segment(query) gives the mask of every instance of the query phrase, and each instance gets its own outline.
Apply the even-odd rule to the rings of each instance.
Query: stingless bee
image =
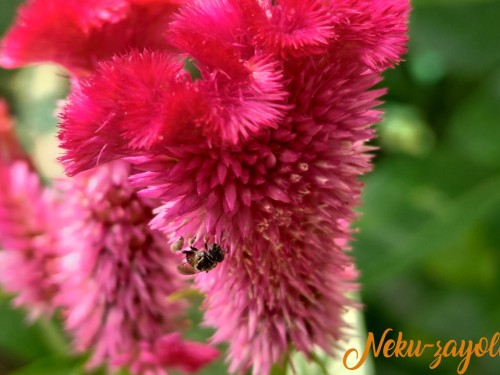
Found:
[[[193,246],[189,246],[189,249],[181,251],[186,255],[186,262],[177,267],[179,273],[186,275],[190,275],[202,272],[207,272],[215,268],[218,264],[224,260],[224,252],[221,247],[221,246],[215,243],[208,245],[205,241],[205,250],[199,250]]]

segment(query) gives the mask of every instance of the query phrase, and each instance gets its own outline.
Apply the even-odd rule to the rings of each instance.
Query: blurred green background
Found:
[[[388,328],[403,332],[405,338],[431,343],[453,339],[477,340],[481,337],[491,338],[500,328],[500,154],[500,0],[414,0],[411,20],[410,49],[406,62],[386,74],[384,85],[390,87],[385,106],[385,121],[377,126],[379,137],[376,143],[380,148],[375,159],[375,171],[365,178],[364,204],[353,252],[361,271],[362,297],[367,331],[374,332],[377,338]],[[57,100],[64,97],[67,89],[64,72],[48,66],[12,71],[0,70],[0,96],[7,98],[17,119],[19,132],[25,145],[33,152],[44,174],[50,177],[61,173],[53,161],[56,156],[54,134],[56,121],[53,115]],[[31,326],[26,325],[23,312],[10,309],[8,297],[3,295],[0,299],[0,374],[22,375],[65,374],[82,374],[81,359],[66,358],[64,347],[65,342],[57,331],[57,322],[39,322]],[[416,358],[378,358],[373,361],[378,375],[454,374],[460,359],[445,358],[436,370],[427,368],[433,359],[430,351],[427,356]],[[500,358],[472,358],[467,375],[500,375]],[[21,0],[1,0],[0,5],[0,33],[4,34]],[[202,373],[206,375],[226,374],[223,364],[217,363]],[[206,337],[210,331],[193,329],[191,337]],[[199,312],[194,308],[193,317],[199,321]]]

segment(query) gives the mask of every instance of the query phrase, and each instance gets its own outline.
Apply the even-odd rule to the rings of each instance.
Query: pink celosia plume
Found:
[[[307,354],[315,344],[330,352],[333,340],[342,337],[341,313],[350,303],[344,295],[347,290],[353,289],[352,276],[342,271],[352,266],[349,259],[343,252],[350,234],[346,224],[355,218],[351,208],[358,203],[361,187],[357,177],[370,170],[368,148],[362,143],[374,135],[369,125],[378,120],[381,111],[370,110],[379,103],[376,98],[384,92],[367,90],[380,80],[377,75],[338,64],[326,67],[317,76],[307,75],[292,86],[292,98],[301,104],[290,112],[289,122],[257,141],[250,142],[240,149],[227,150],[202,148],[198,146],[170,148],[164,151],[176,159],[154,158],[135,158],[139,168],[148,171],[133,177],[135,184],[148,187],[142,194],[165,202],[153,222],[154,226],[176,237],[215,233],[229,254],[226,260],[215,270],[198,278],[197,284],[207,295],[205,316],[207,323],[218,328],[213,340],[231,342],[229,353],[232,371],[253,366],[253,374],[267,374],[272,364],[282,360],[290,344]],[[330,96],[324,94],[327,88],[331,90]],[[316,90],[324,95],[312,95]]]
[[[0,253],[0,282],[6,291],[17,294],[14,304],[27,308],[31,318],[38,317],[42,312],[49,313],[53,311],[53,299],[58,287],[52,277],[56,267],[56,239],[54,235],[58,220],[55,210],[56,206],[48,191],[44,191],[40,184],[39,178],[30,168],[29,164],[24,161],[15,161],[7,165],[0,163],[0,178],[2,182],[0,189],[0,245],[2,249]]]
[[[267,375],[272,365],[286,358],[291,346],[308,355],[316,345],[329,352],[344,334],[343,309],[354,304],[344,294],[356,288],[352,263],[346,252],[362,186],[358,177],[371,169],[368,141],[375,135],[371,126],[380,119],[379,98],[386,91],[371,88],[380,81],[380,72],[398,63],[405,49],[409,4],[407,0],[281,0],[193,0],[181,6],[151,38],[163,38],[164,46],[137,45],[124,37],[127,48],[112,48],[111,39],[102,39],[98,47],[84,47],[93,64],[74,64],[92,73],[77,82],[61,115],[60,136],[66,170],[72,175],[119,158],[134,164],[132,184],[143,190],[131,200],[148,199],[162,203],[150,225],[176,242],[180,236],[193,239],[197,247],[205,236],[214,237],[227,253],[224,261],[213,270],[196,278],[197,285],[207,294],[205,322],[216,328],[214,342],[229,341],[230,371],[253,369],[255,375]],[[131,251],[117,251],[145,238],[136,236],[132,225],[103,227],[102,214],[83,221],[98,244],[81,243],[95,250],[80,253],[89,268],[75,287],[93,304],[99,293],[88,279],[98,280],[104,301],[111,297],[120,304],[132,295],[151,297],[134,283],[120,295],[115,284],[106,284],[113,275],[130,275]],[[92,315],[90,332],[104,332],[109,326],[125,332],[135,325],[129,319],[141,309],[115,317],[101,300],[99,319]],[[106,1],[104,13],[87,10],[84,26],[91,29],[104,18],[112,30],[119,22]],[[87,308],[72,308],[68,322],[85,345],[92,339],[75,324],[86,316]],[[116,337],[110,334],[96,341],[98,355],[115,357]],[[149,244],[138,261],[148,267],[169,256]],[[137,366],[162,348],[149,340],[141,354],[122,362]],[[85,183],[101,196],[111,182]],[[45,58],[67,65],[58,58],[62,50],[53,42],[53,54]],[[188,58],[200,74],[189,74],[183,65]],[[116,199],[109,196],[95,205],[108,208]],[[165,283],[159,281],[151,289],[166,294]],[[142,35],[143,29],[127,23],[133,35]],[[133,208],[120,206],[123,217],[130,218]],[[8,40],[23,40],[26,29]],[[45,24],[28,38],[47,29]],[[119,178],[124,187],[127,170]],[[104,220],[114,224],[121,216]],[[161,2],[141,1],[141,6]],[[108,257],[118,257],[119,262],[109,262]],[[78,50],[67,56],[83,56]],[[137,1],[127,3],[130,7],[139,6]],[[121,272],[116,271],[117,264],[123,264]],[[174,278],[169,272],[163,278]]]
[[[75,347],[79,351],[92,350],[91,366],[108,362],[114,367],[128,366],[137,374],[166,374],[166,368],[179,368],[195,371],[215,359],[218,353],[210,346],[183,341],[177,332],[184,326],[181,316],[183,307],[181,302],[169,302],[168,296],[183,287],[185,283],[175,270],[177,259],[171,252],[160,234],[150,230],[147,225],[152,216],[151,205],[146,201],[138,197],[127,181],[129,170],[127,163],[117,161],[80,175],[73,180],[61,183],[66,199],[64,216],[68,223],[61,236],[61,261],[57,278],[61,285],[61,290],[56,300],[62,308],[66,321],[66,328],[73,334]]]
[[[11,68],[39,62],[52,62],[60,64],[76,75],[81,76],[93,71],[97,62],[110,57],[117,53],[127,52],[131,48],[161,50],[170,48],[164,35],[169,20],[172,14],[183,1],[179,0],[30,0],[21,9],[16,24],[9,32],[3,41],[0,53],[0,66]]]
[[[58,288],[52,277],[55,268],[56,250],[56,231],[59,221],[57,213],[57,205],[53,195],[46,189],[42,187],[38,176],[34,171],[30,160],[21,148],[20,143],[14,132],[14,122],[8,117],[6,103],[0,100],[0,256],[0,282],[6,291],[17,294],[14,303],[27,309],[31,318],[39,316],[42,312],[49,313],[53,311],[53,299]]]

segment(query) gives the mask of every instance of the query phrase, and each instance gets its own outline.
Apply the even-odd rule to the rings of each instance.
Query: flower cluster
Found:
[[[291,347],[308,355],[317,345],[331,354],[334,343],[345,335],[342,311],[353,303],[345,293],[356,289],[356,273],[346,252],[362,186],[358,177],[371,169],[368,142],[374,135],[371,125],[380,120],[379,97],[386,91],[371,88],[380,81],[380,72],[397,64],[405,50],[409,0],[78,0],[31,0],[21,11],[19,19],[3,42],[0,64],[9,67],[50,60],[67,68],[72,75],[72,91],[61,113],[59,140],[65,155],[61,159],[69,175],[77,175],[70,191],[85,191],[94,208],[89,212],[76,192],[74,213],[87,212],[75,221],[73,240],[82,242],[70,248],[62,295],[68,296],[68,326],[77,333],[80,348],[98,347],[99,353],[114,357],[118,341],[129,348],[122,338],[114,337],[108,330],[141,332],[149,348],[168,340],[157,335],[155,329],[165,323],[154,318],[161,307],[155,293],[167,293],[171,270],[158,264],[170,257],[154,246],[149,230],[163,232],[173,245],[180,237],[193,239],[195,247],[204,238],[215,238],[226,252],[225,261],[210,272],[196,276],[196,284],[205,294],[205,323],[217,329],[212,342],[229,342],[228,357],[231,372],[252,369],[255,375],[268,374],[273,364],[285,360]],[[157,206],[149,228],[134,223],[139,212],[135,206],[140,198]],[[90,332],[78,333],[78,320],[88,319],[89,303],[98,306]],[[79,308],[68,286],[86,298]],[[124,363],[134,366],[142,356],[135,351]],[[139,195],[120,187],[128,179]],[[75,280],[74,264],[86,264]],[[133,280],[126,291],[120,289],[122,279]],[[145,305],[128,306],[138,295]],[[114,214],[102,215],[112,207]]]
[[[37,317],[42,313],[51,313],[53,309],[53,299],[58,290],[57,284],[53,281],[52,276],[55,269],[56,255],[55,245],[56,241],[55,230],[58,225],[58,217],[55,213],[56,202],[52,193],[42,187],[29,159],[22,149],[14,132],[13,122],[8,116],[6,103],[0,100],[0,182],[0,243],[4,249],[0,254],[0,281],[6,291],[18,294],[14,301],[16,305],[30,307],[30,315],[32,319]]]
[[[52,314],[58,308],[64,317],[67,330],[73,337],[75,352],[92,352],[90,367],[107,364],[114,368],[127,367],[135,374],[164,375],[166,368],[175,368],[194,373],[218,356],[218,351],[210,346],[184,340],[180,333],[185,324],[183,316],[186,304],[168,300],[170,296],[186,287],[186,282],[175,270],[177,260],[160,233],[149,228],[148,224],[152,217],[153,203],[139,196],[128,180],[130,166],[126,162],[116,161],[81,174],[74,179],[57,181],[53,189],[42,187],[38,175],[22,150],[13,130],[13,123],[4,113],[0,113],[0,143],[2,154],[0,161],[0,243],[3,249],[0,253],[0,282],[6,291],[17,294],[14,303],[28,309],[31,318]]]
[[[66,318],[66,326],[75,338],[75,347],[77,351],[93,350],[92,366],[108,361],[112,366],[120,367],[125,365],[138,374],[164,374],[162,367],[180,367],[195,371],[217,356],[217,351],[209,347],[183,341],[177,332],[184,325],[181,316],[183,305],[179,302],[169,302],[167,297],[182,289],[185,283],[176,272],[176,256],[167,248],[165,239],[158,233],[149,229],[148,224],[152,217],[152,204],[140,198],[128,182],[129,166],[126,162],[115,161],[81,174],[74,179],[58,184],[66,200],[61,215],[67,223],[61,236],[59,267],[55,274],[61,289],[56,298],[56,303],[62,307]]]

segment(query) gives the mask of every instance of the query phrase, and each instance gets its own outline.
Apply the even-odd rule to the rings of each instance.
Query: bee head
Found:
[[[220,245],[214,243],[214,244],[211,245],[209,249],[210,254],[215,261],[220,263],[221,262],[224,260],[224,252],[221,247]]]

